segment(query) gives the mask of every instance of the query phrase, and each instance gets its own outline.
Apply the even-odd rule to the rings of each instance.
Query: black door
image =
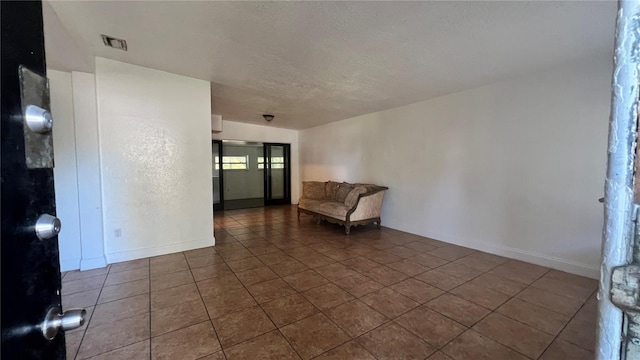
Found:
[[[51,121],[44,111],[49,109],[48,85],[46,79],[42,10],[41,2],[2,2],[0,3],[1,19],[1,124],[0,128],[1,146],[1,235],[0,244],[1,266],[1,328],[2,338],[1,351],[2,359],[65,359],[65,340],[63,331],[51,331],[47,334],[51,339],[46,339],[43,328],[46,323],[53,325],[48,330],[57,329],[60,324],[61,279],[59,265],[57,233],[60,227],[55,215],[52,142],[50,129]],[[25,123],[25,112],[30,113],[28,127]],[[48,314],[51,321],[44,321]]]
[[[265,205],[282,205],[291,203],[290,178],[290,144],[272,143],[264,143],[264,191]]]
[[[213,197],[213,207],[214,211],[218,211],[223,210],[224,200],[224,185],[222,167],[223,146],[223,142],[220,140],[213,140],[212,143],[212,175]]]

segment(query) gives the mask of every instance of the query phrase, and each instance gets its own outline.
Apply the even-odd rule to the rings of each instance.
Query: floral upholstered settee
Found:
[[[315,216],[318,222],[322,220],[343,225],[348,236],[352,226],[374,223],[380,228],[381,222],[380,213],[386,187],[369,184],[355,184],[334,182],[304,181],[303,186],[303,194],[299,201],[298,208],[298,219],[302,212]]]

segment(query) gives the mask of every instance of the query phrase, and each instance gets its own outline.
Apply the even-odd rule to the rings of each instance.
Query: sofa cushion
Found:
[[[337,202],[333,201],[323,200],[301,199],[298,205],[299,208],[315,212],[316,213],[343,220],[346,220],[346,214],[349,209],[342,203]]]
[[[357,186],[349,192],[344,202],[345,206],[350,209],[351,208],[353,208],[356,204],[358,200],[359,195],[364,194],[367,192],[367,188],[363,186]]]
[[[325,189],[325,199],[335,201],[337,191],[340,185],[340,183],[332,181],[328,181],[326,184]]]
[[[319,204],[326,201],[327,200],[319,200],[315,199],[301,198],[299,201],[298,207],[309,210],[313,211],[317,208]]]
[[[335,201],[337,201],[343,203],[346,199],[346,198],[350,191],[354,189],[355,186],[351,184],[344,182],[339,185],[339,186],[336,192],[336,196]]]
[[[314,206],[313,212],[314,211],[324,215],[344,220],[346,220],[346,214],[349,209],[342,203],[334,201],[324,201]]]
[[[303,197],[308,199],[319,200],[323,200],[325,196],[325,183],[316,181],[304,181],[303,184]]]

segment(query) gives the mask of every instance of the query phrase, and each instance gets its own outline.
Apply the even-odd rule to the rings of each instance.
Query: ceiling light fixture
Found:
[[[264,114],[262,115],[264,119],[268,122],[271,122],[274,118],[276,116],[269,114]]]

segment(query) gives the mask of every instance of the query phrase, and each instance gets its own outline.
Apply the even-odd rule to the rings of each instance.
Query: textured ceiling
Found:
[[[261,114],[271,113],[277,116],[270,126],[300,129],[407,104],[482,85],[591,56],[612,54],[617,2],[537,2],[495,1],[445,2],[105,2],[52,2],[44,13],[48,60],[51,67],[67,70],[91,71],[92,62],[78,59],[99,56],[212,81],[213,112],[223,115],[224,119],[266,125]],[[127,40],[129,52],[104,47],[99,34],[106,34]]]

